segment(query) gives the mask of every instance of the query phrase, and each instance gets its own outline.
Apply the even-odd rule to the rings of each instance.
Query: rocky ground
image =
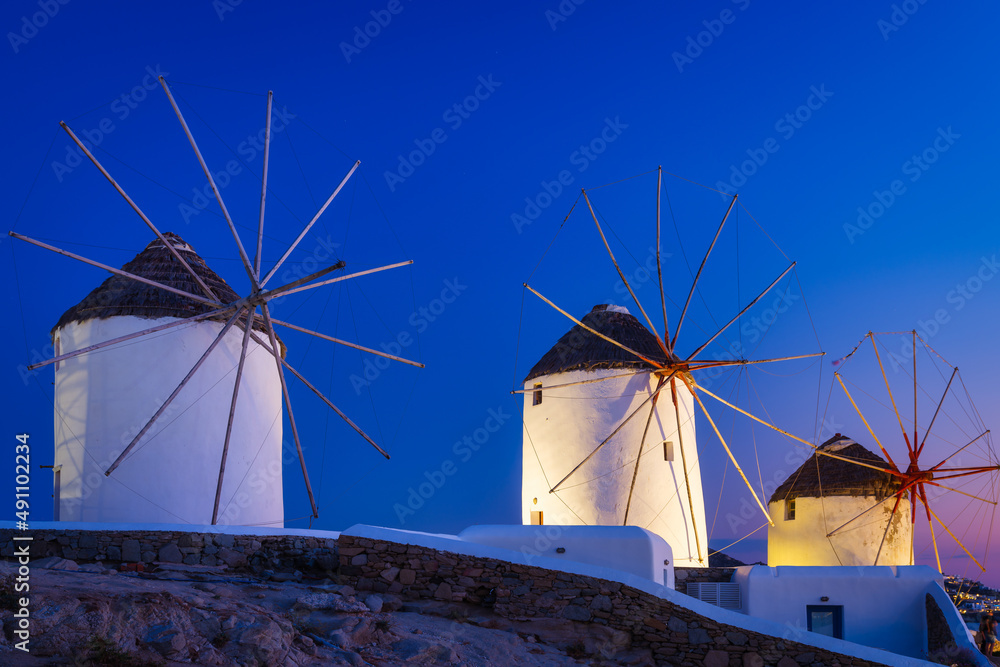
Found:
[[[98,564],[81,565],[55,557],[33,562],[30,575],[30,654],[14,649],[18,593],[10,595],[14,564],[0,562],[0,616],[4,631],[0,637],[0,665],[268,665],[388,665],[550,666],[576,664],[605,665],[653,665],[649,652],[630,650],[628,636],[600,625],[558,619],[508,620],[486,607],[436,601],[405,602],[394,596],[361,593],[331,580],[305,580],[298,574],[275,575],[267,579],[239,577],[221,567],[162,564],[154,572],[121,573]]]

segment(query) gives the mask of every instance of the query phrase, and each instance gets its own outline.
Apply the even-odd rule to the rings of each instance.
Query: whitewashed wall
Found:
[[[222,329],[223,322],[204,322],[147,336],[120,345],[59,362],[55,372],[55,464],[62,466],[60,516],[63,521],[178,523],[210,524],[228,416],[242,340],[242,330],[234,327],[120,467],[107,478],[104,472],[175,388]],[[231,439],[218,523],[283,525],[281,461],[282,421],[281,393],[273,357],[251,339]],[[61,354],[166,322],[175,318],[150,319],[118,317],[71,323],[56,332]]]
[[[546,558],[572,561],[634,574],[671,588],[675,588],[674,568],[670,546],[657,534],[635,526],[493,525],[467,527],[457,535],[463,541],[488,546],[498,547],[518,552],[529,559]]]
[[[786,504],[784,500],[770,503],[768,510],[776,525],[768,528],[768,564],[772,566],[874,566],[877,553],[879,565],[912,565],[912,527],[909,500],[900,502],[887,535],[886,529],[896,500],[892,498],[828,539],[827,535],[877,503],[874,497],[831,496],[824,498],[799,497],[795,499],[795,520],[786,520]],[[883,535],[887,536],[880,555],[879,550]]]
[[[579,463],[655,390],[657,379],[648,373],[570,387],[545,390],[544,386],[623,374],[623,369],[559,373],[533,379],[523,386],[530,391],[537,382],[543,383],[543,403],[534,406],[532,392],[524,394],[523,470],[522,477],[522,522],[530,525],[532,511],[543,511],[544,523],[560,525],[622,525],[639,446],[649,413],[648,405],[552,495],[548,490]],[[627,524],[645,528],[662,537],[671,547],[677,567],[708,566],[706,522],[691,395],[679,383],[678,396],[687,467],[694,508],[693,518],[688,502],[674,410],[668,385],[661,393],[645,440]],[[664,461],[663,440],[673,441],[674,461]],[[694,526],[696,526],[703,560],[699,561]]]
[[[843,606],[843,639],[860,644],[912,657],[923,657],[927,648],[927,630],[925,595],[936,586],[943,592],[943,578],[934,569],[924,566],[882,567],[785,567],[748,566],[738,568],[733,580],[739,583],[748,615],[786,625],[788,639],[809,642],[796,636],[807,631],[807,605],[826,605]],[[957,613],[952,605],[946,605],[952,609],[942,607],[944,614]]]

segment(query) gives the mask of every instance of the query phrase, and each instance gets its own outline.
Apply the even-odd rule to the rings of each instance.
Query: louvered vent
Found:
[[[742,606],[740,587],[738,583],[728,582],[692,582],[687,584],[687,595],[722,608],[740,610]]]

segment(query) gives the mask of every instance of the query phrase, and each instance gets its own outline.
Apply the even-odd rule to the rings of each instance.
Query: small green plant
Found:
[[[211,640],[211,644],[216,648],[221,648],[227,644],[229,640],[228,636],[223,632],[218,632]]]
[[[388,632],[391,628],[391,622],[386,618],[380,618],[375,621],[375,626],[376,630],[383,632]]]

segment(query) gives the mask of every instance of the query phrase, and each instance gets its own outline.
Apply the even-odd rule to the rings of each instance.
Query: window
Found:
[[[531,525],[544,525],[543,518],[543,511],[531,511]]]
[[[823,605],[807,605],[807,629],[812,632],[840,639],[844,639],[843,630],[843,606]]]
[[[663,441],[664,459],[666,461],[673,461],[674,459],[673,445],[672,441]]]
[[[741,592],[739,583],[733,582],[689,582],[686,587],[687,595],[708,603],[724,608],[737,610],[742,608]]]
[[[795,499],[793,498],[786,501],[785,512],[785,520],[790,521],[795,519]]]
[[[542,403],[542,392],[541,388],[543,383],[534,383],[533,402],[533,406],[536,406]]]

